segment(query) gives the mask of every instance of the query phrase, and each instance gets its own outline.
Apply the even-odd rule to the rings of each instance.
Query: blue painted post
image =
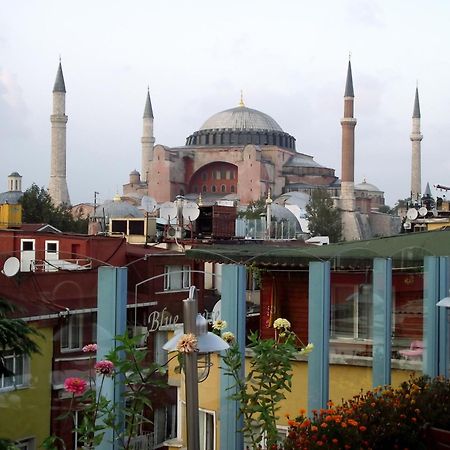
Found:
[[[392,259],[375,258],[373,261],[373,359],[372,378],[374,387],[386,385],[391,383],[391,358],[392,312]]]
[[[438,372],[438,308],[436,304],[439,299],[439,257],[427,256],[424,259],[424,288],[423,311],[424,315],[423,324],[424,350],[423,361],[423,373],[432,377],[437,376]]]
[[[246,316],[246,270],[244,266],[232,265],[223,265],[222,271],[221,318],[227,322],[228,328],[235,336],[239,345],[242,356],[242,376],[244,379],[245,359],[245,346],[246,332],[245,328]],[[239,405],[237,401],[229,398],[234,392],[230,388],[233,384],[232,377],[226,375],[221,370],[220,415],[220,448],[228,450],[242,450],[244,447],[243,436],[240,431],[243,426],[243,421],[241,417],[238,421],[239,409]]]
[[[126,330],[127,279],[127,268],[107,267],[100,267],[98,271],[98,302],[97,325],[97,361],[105,359],[106,354],[115,348],[116,345],[115,336],[124,334]],[[120,405],[121,397],[124,387],[121,383],[114,383],[112,379],[104,377],[101,395],[116,405]],[[108,429],[106,432],[100,445],[96,446],[97,450],[111,450],[121,448],[116,441],[117,437],[113,430]],[[96,381],[98,393],[100,387],[101,377],[98,376]],[[116,416],[120,422],[120,408],[118,407]]]
[[[308,337],[309,342],[314,343],[314,349],[308,358],[308,407],[309,411],[316,409],[325,408],[329,399],[329,346],[330,324],[330,263],[328,262],[310,262],[309,267],[309,304]]]
[[[438,346],[439,350],[438,359],[438,374],[447,377],[449,372],[448,368],[449,362],[449,344],[448,309],[447,307],[437,307],[438,313]],[[448,257],[439,257],[439,300],[449,295],[449,264]]]

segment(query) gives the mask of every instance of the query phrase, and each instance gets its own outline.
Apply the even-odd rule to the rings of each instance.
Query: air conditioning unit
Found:
[[[166,230],[166,239],[173,240],[177,239],[178,240],[185,238],[187,234],[185,229],[181,227],[177,226],[169,226]]]

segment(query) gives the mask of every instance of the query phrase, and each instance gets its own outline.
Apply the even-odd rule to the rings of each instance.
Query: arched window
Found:
[[[221,186],[221,191],[222,193],[226,192],[226,187],[223,183]]]
[[[207,192],[207,188],[206,185],[204,185],[202,186],[202,190],[205,194]]]
[[[216,187],[217,186],[213,185],[211,187],[211,192],[215,193],[216,191]]]
[[[233,185],[231,185],[231,189],[230,189],[233,194],[235,191],[235,186]]]

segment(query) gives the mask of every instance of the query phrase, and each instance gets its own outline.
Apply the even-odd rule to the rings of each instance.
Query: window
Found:
[[[216,191],[216,186],[214,185],[212,185],[211,190],[212,193],[215,193]]]
[[[177,411],[176,404],[171,404],[173,405],[168,405],[158,408],[154,412],[154,444],[158,445],[169,439],[175,438],[177,434]]]
[[[165,266],[164,289],[165,291],[172,290],[179,290],[188,289],[191,284],[191,270],[190,266],[186,265],[174,265],[172,266]]]
[[[333,338],[371,339],[372,334],[372,286],[368,284],[363,284],[359,285],[340,285],[334,286],[332,290],[331,309],[331,334]]]
[[[200,440],[200,450],[215,450],[215,417],[214,413],[201,410],[199,412],[199,418]]]
[[[26,450],[35,450],[36,448],[36,443],[34,438],[29,438],[27,439],[23,439],[14,443],[15,449]]]
[[[29,382],[28,369],[28,358],[24,355],[17,355],[11,352],[5,354],[2,356],[5,367],[14,374],[9,376],[2,374],[0,377],[0,390],[10,390],[15,388],[27,386]]]
[[[77,350],[81,349],[82,345],[82,324],[81,315],[69,315],[65,320],[65,322],[62,326],[60,335],[61,347],[61,351],[68,351]]]
[[[156,331],[154,334],[154,362],[163,365],[167,363],[168,359],[168,352],[162,348],[164,344],[168,341],[168,335],[167,331]]]

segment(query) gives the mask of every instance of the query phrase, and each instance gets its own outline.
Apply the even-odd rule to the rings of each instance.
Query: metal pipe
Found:
[[[187,445],[187,450],[199,450],[199,411],[198,388],[197,357],[197,352],[184,353],[185,369],[186,408]],[[184,333],[197,335],[196,319],[198,311],[197,299],[196,294],[196,289],[192,286],[189,291],[189,298],[183,301],[184,327]]]

